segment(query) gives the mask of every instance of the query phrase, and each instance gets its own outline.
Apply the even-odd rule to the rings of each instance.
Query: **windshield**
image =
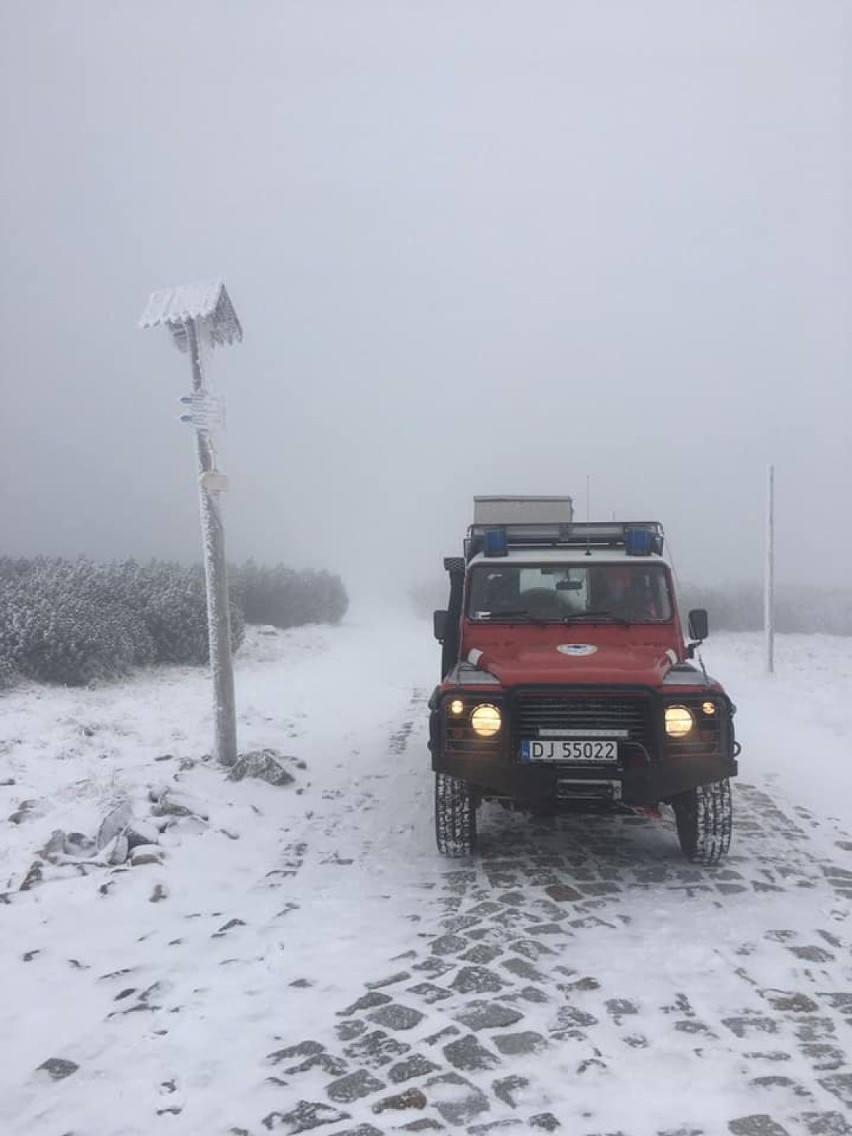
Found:
[[[467,612],[470,619],[485,621],[515,618],[548,621],[569,621],[575,619],[608,618],[633,622],[659,622],[671,619],[672,607],[667,574],[662,565],[644,563],[598,563],[590,566],[573,564],[520,564],[507,561],[499,565],[492,563],[475,565],[469,574]]]

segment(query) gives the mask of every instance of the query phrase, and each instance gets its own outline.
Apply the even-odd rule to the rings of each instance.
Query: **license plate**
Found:
[[[521,741],[521,762],[585,762],[589,763],[604,762],[615,763],[618,758],[618,746],[616,740],[606,739],[555,739],[526,739]]]

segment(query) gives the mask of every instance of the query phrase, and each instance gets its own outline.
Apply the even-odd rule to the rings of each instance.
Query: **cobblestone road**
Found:
[[[310,1037],[294,1037],[267,1056],[267,1077],[281,1092],[281,1106],[233,1133],[322,1131],[327,1136],[372,1136],[390,1132],[461,1131],[473,1136],[489,1132],[562,1130],[574,1136],[717,1136],[841,1136],[852,1133],[852,955],[849,938],[852,897],[852,840],[821,840],[820,822],[803,809],[783,812],[765,791],[737,783],[735,845],[728,861],[714,869],[695,869],[680,858],[672,819],[591,817],[533,820],[486,806],[479,855],[469,861],[443,861],[425,886],[429,900],[413,918],[412,949],[395,956],[353,1002],[332,1009]],[[411,729],[404,725],[390,740],[401,753]],[[693,931],[688,941],[671,929],[684,926],[684,908]],[[691,1079],[696,1086],[694,1103],[684,1110]]]

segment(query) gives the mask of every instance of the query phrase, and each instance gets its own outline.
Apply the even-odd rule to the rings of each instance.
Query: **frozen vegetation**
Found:
[[[76,687],[125,675],[135,668],[158,664],[201,664],[209,659],[206,593],[201,568],[153,561],[145,564],[129,561],[98,564],[88,560],[0,558],[0,686],[10,686],[19,676]],[[250,561],[230,570],[232,648],[236,650],[243,641],[245,621],[282,628],[317,622],[338,623],[348,607],[347,594],[340,578],[325,571],[297,572],[280,565],[265,568]]]

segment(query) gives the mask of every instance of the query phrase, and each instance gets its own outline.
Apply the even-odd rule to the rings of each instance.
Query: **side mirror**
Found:
[[[448,614],[447,610],[435,610],[433,613],[433,626],[434,636],[438,642],[443,643],[445,635],[446,625]]]
[[[706,609],[694,609],[689,612],[688,621],[689,634],[694,640],[702,641],[706,639],[709,633],[708,616]]]

